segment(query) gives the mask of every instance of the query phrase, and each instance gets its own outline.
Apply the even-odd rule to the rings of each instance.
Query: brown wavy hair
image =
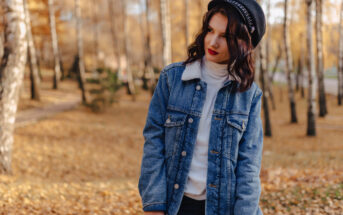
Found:
[[[182,64],[186,65],[200,59],[201,60],[205,54],[204,43],[205,36],[206,36],[209,29],[209,23],[214,14],[220,13],[228,18],[228,22],[225,35],[227,41],[230,58],[228,64],[228,73],[234,78],[236,89],[235,87],[235,91],[244,92],[250,88],[254,80],[255,71],[254,70],[254,61],[252,55],[253,46],[252,44],[250,35],[247,27],[244,23],[242,19],[236,10],[229,5],[218,5],[210,10],[204,15],[203,20],[202,28],[197,35],[195,41],[187,48],[188,56],[187,60]]]

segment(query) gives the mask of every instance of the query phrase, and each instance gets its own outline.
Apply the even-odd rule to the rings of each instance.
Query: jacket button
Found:
[[[166,123],[170,123],[171,121],[169,117],[166,121]]]
[[[175,189],[179,189],[179,184],[175,184],[174,187]]]
[[[189,118],[188,121],[189,123],[193,123],[193,119],[191,118]]]
[[[218,154],[220,153],[214,150],[209,151],[213,154]]]
[[[197,91],[201,90],[201,86],[199,85],[197,85],[196,88],[196,90],[199,90]]]
[[[218,187],[217,186],[213,184],[209,184],[210,187],[214,188]]]
[[[182,151],[181,155],[184,157],[186,156],[187,152],[186,151]]]

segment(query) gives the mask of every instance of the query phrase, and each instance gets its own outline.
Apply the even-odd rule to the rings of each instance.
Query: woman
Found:
[[[259,176],[261,161],[263,138],[262,126],[260,114],[262,92],[254,82],[254,73],[252,51],[260,41],[265,31],[265,21],[262,9],[254,0],[214,0],[209,3],[207,12],[203,21],[203,26],[194,43],[189,47],[188,58],[185,62],[172,64],[163,69],[151,101],[145,127],[143,132],[145,140],[139,185],[145,215],[218,215],[226,214],[245,215],[253,215],[262,214],[258,204],[261,190]]]

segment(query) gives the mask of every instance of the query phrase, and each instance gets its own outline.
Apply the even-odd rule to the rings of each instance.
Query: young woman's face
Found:
[[[227,64],[229,60],[229,54],[227,42],[225,35],[228,21],[227,17],[221,14],[222,13],[217,13],[212,16],[212,17],[209,23],[208,29],[209,28],[208,32],[205,37],[204,41],[205,55],[206,59],[213,62],[223,64]]]

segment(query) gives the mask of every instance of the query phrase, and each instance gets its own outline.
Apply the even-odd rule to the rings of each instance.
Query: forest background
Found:
[[[207,9],[208,0],[73,0],[2,0],[0,10],[1,17],[0,24],[0,169],[0,214],[143,214],[137,187],[143,146],[142,132],[150,99],[160,72],[169,63],[186,60],[187,48],[193,41],[200,28],[203,16]],[[267,19],[267,33],[255,52],[256,81],[264,93],[262,114],[265,136],[261,175],[262,186],[261,205],[264,214],[343,214],[343,107],[343,1],[333,0],[261,0]]]

